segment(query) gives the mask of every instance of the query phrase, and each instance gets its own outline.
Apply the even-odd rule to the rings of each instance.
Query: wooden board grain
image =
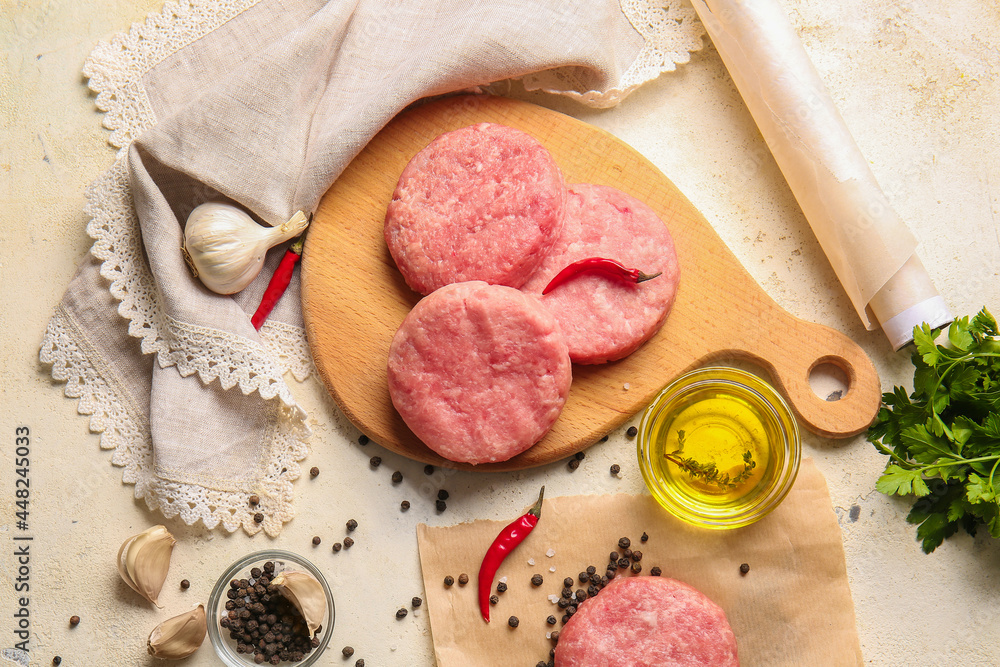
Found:
[[[460,96],[428,103],[404,112],[383,129],[355,159],[322,199],[307,237],[302,268],[302,299],[307,333],[319,374],[342,411],[360,430],[385,447],[419,461],[450,465],[415,438],[392,406],[387,387],[386,361],[391,337],[420,296],[408,288],[388,252],[382,236],[384,214],[399,175],[412,156],[441,133],[483,121],[502,123],[530,133],[551,151],[569,183],[584,182],[614,186],[649,204],[661,217],[673,235],[682,272],[677,299],[664,327],[633,355],[612,364],[573,367],[573,384],[562,415],[548,434],[531,449],[505,462],[456,467],[488,471],[522,469],[559,460],[589,445],[645,407],[665,385],[684,371],[713,362],[748,359],[762,367],[791,405],[803,427],[826,437],[846,437],[863,431],[872,421],[880,404],[880,382],[872,363],[859,346],[838,331],[793,317],[771,300],[739,263],[704,218],[656,167],[626,144],[606,132],[565,115],[524,102],[487,96]],[[817,364],[834,364],[846,374],[850,386],[841,400],[830,403],[814,395],[808,377]]]

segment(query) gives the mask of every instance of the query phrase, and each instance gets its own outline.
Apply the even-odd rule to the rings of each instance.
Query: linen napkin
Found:
[[[115,164],[88,190],[89,233],[95,240],[49,324],[40,355],[90,420],[138,496],[168,518],[274,535],[294,516],[291,484],[306,453],[307,422],[283,376],[289,371],[300,381],[312,370],[299,311],[297,278],[259,333],[248,321],[284,248],[272,249],[260,277],[234,298],[213,294],[188,272],[179,249],[188,212],[204,201],[227,201],[242,206],[266,224],[281,224],[297,210],[312,211],[325,191],[373,135],[400,110],[420,99],[522,76],[527,87],[567,94],[591,106],[612,106],[644,81],[670,70],[701,45],[702,29],[691,8],[676,0],[542,0],[385,2],[380,0],[189,0],[166,4],[162,13],[97,47],[84,67],[119,152]]]

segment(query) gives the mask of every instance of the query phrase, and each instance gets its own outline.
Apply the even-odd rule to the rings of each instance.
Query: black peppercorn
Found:
[[[586,571],[582,571],[578,574],[578,578],[581,583],[582,583],[586,582],[589,578],[589,573],[585,572]]]
[[[451,575],[447,575],[444,579],[444,585],[449,587],[453,585],[454,583],[454,579]]]
[[[577,602],[581,602],[587,599],[588,595],[586,591],[582,589],[578,589],[575,594],[575,599],[576,597]]]
[[[627,559],[631,560],[632,558],[633,553],[631,549],[625,549],[623,552],[622,556]]]
[[[370,464],[373,468],[377,468],[381,465],[382,461],[381,457],[377,456],[374,456],[370,458]]]
[[[426,464],[424,468],[424,472],[426,475],[430,475],[434,473],[434,466],[430,464]]]
[[[438,499],[435,503],[435,504],[437,511],[442,512],[446,510],[447,506],[446,502],[443,500]]]
[[[511,628],[515,628],[518,627],[519,623],[519,619],[515,616],[511,616],[508,620],[508,624]]]
[[[69,618],[69,623],[71,627],[75,627],[79,624],[81,620],[79,616],[75,615],[74,615]]]
[[[563,581],[564,587],[572,587],[574,583],[574,580],[570,577],[566,577]]]
[[[610,468],[610,474],[613,475],[617,475],[621,472],[621,468],[619,464],[613,464]]]
[[[567,614],[564,614],[561,619],[562,623],[565,624],[567,623],[570,618],[571,617]]]
[[[339,542],[337,542],[333,544],[332,548],[333,552],[339,552],[342,548],[343,545]]]
[[[462,586],[466,585],[469,581],[469,577],[467,573],[462,573],[459,575],[458,582],[460,586]]]
[[[414,608],[420,607],[422,604],[422,598],[418,597],[419,596],[415,596],[411,599],[411,603]]]
[[[566,598],[560,598],[557,603],[560,609],[564,609],[568,607],[570,603],[570,600]]]
[[[499,597],[495,594],[491,594],[490,598],[489,599],[491,605],[496,605],[499,601]]]
[[[259,496],[257,495],[251,495],[248,500],[248,501],[251,506],[255,506],[259,504]]]
[[[319,468],[314,466],[310,470],[310,474],[311,478],[314,478],[318,476],[320,472]]]
[[[619,560],[617,564],[620,569],[625,569],[629,567],[630,563],[630,559],[624,556],[622,556]]]
[[[407,500],[403,500],[400,504],[401,511],[407,511],[410,507],[410,502]]]
[[[190,586],[190,581],[186,579],[182,579],[180,583],[180,588],[183,590],[187,590]]]
[[[630,547],[631,541],[626,537],[621,537],[618,542],[618,547],[621,549],[626,549]]]
[[[595,574],[596,572],[596,567],[592,565],[586,568],[586,573],[591,576]]]
[[[364,659],[358,659],[355,664],[355,667],[365,667],[365,663]]]
[[[446,500],[450,497],[448,496],[450,495],[448,491],[444,489],[440,489],[437,494],[437,498],[440,500]]]
[[[60,656],[54,656],[52,660],[52,664],[57,666],[61,664],[62,660]]]
[[[358,526],[358,522],[353,519],[349,519],[346,523],[346,527],[349,532],[354,531]]]
[[[662,572],[661,568],[657,566],[653,566],[650,571],[650,575],[655,576],[660,576]]]
[[[401,608],[396,611],[395,615],[397,619],[400,619],[405,618],[408,612],[405,608]]]
[[[538,661],[535,667],[546,667],[546,662],[544,661]]]
[[[370,440],[369,439],[365,434],[361,434],[358,438],[358,443],[362,446],[364,446],[368,444]]]
[[[603,581],[601,584],[592,584],[588,587],[587,592],[587,597],[592,597],[596,596],[600,589],[599,587],[603,585]]]
[[[648,541],[649,537],[647,533],[643,532],[640,538],[641,542],[645,543],[646,542]]]
[[[391,481],[395,484],[402,483],[403,477],[402,472],[397,470],[393,472],[391,477]]]
[[[322,543],[321,542],[321,538],[318,536],[314,536],[312,539],[312,543],[315,547]]]
[[[550,636],[550,637],[553,642],[557,642],[559,638],[560,634],[558,630],[557,631],[553,631]]]
[[[626,435],[630,438],[634,438],[637,434],[638,433],[638,429],[634,426],[630,426],[626,431]]]
[[[638,562],[642,560],[642,552],[638,550],[636,550],[632,552],[631,558],[634,562]]]
[[[264,515],[261,513],[256,513],[254,516],[254,522],[258,524],[262,523],[264,519]]]
[[[354,545],[354,540],[350,537],[345,537],[343,541],[343,544],[345,549],[349,548]]]
[[[747,563],[742,563],[739,568],[741,575],[745,575],[749,572],[750,568],[749,564]]]
[[[344,657],[349,657],[353,655],[355,651],[353,647],[349,646],[345,646],[342,650],[342,655],[343,653]]]
[[[581,460],[582,461],[585,457],[586,456],[585,452],[579,451],[581,452],[578,452],[574,455],[577,460]]]
[[[530,581],[533,586],[541,586],[543,582],[543,578],[541,574],[536,573],[532,576]]]
[[[557,621],[556,617],[554,615],[550,615],[546,618],[546,622],[550,625],[555,625]]]
[[[568,587],[562,590],[561,597],[567,599],[571,598],[573,594],[572,588]]]
[[[502,581],[497,583],[496,589],[497,593],[503,593],[507,591],[508,587],[506,583]]]
[[[611,563],[616,563],[620,557],[620,554],[616,551],[612,551],[611,553],[610,551],[609,559]]]
[[[580,459],[572,458],[568,463],[568,467],[570,471],[574,471],[579,468],[580,463]]]
[[[631,570],[634,574],[638,574],[642,571],[642,567],[641,563],[637,562],[633,562],[631,566]]]

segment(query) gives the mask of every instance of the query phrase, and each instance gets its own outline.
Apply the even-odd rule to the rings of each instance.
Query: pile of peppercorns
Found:
[[[307,626],[299,611],[280,592],[271,582],[274,576],[275,565],[273,561],[266,561],[261,568],[251,568],[250,579],[233,579],[227,592],[226,613],[220,620],[220,626],[229,630],[229,635],[236,643],[237,653],[252,654],[255,663],[276,665],[284,661],[297,662],[303,660],[320,642],[319,636],[323,627],[318,628],[314,636],[310,636]]]

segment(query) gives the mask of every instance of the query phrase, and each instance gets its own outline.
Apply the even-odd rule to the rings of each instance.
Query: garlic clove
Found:
[[[153,629],[147,641],[147,649],[149,654],[155,657],[163,659],[179,659],[187,657],[196,651],[203,643],[207,630],[206,613],[203,605],[199,604],[196,608],[162,622]]]
[[[268,249],[301,234],[309,224],[309,218],[300,210],[283,224],[273,227],[259,225],[244,211],[232,205],[219,203],[206,203],[198,206],[190,214],[185,225],[182,252],[195,277],[199,278],[209,289],[220,294],[233,294],[245,288],[260,272]]]
[[[317,629],[322,625],[327,609],[327,602],[325,592],[319,581],[309,573],[298,571],[288,571],[280,574],[271,580],[271,584],[278,588],[279,592],[293,603],[301,614],[308,628],[310,636],[314,635]]]
[[[168,572],[171,553],[176,541],[168,530],[163,525],[157,525],[124,541],[118,553],[118,566],[120,577],[135,591],[158,606],[157,599]]]

